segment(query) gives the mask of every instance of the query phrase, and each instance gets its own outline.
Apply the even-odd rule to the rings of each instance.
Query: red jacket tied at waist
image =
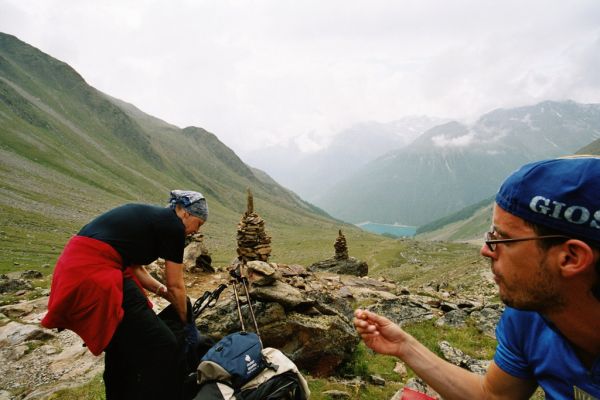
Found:
[[[123,317],[122,301],[123,295],[123,269],[121,257],[109,244],[87,237],[75,236],[67,244],[57,262],[52,279],[51,292],[48,303],[48,312],[40,323],[46,328],[65,328],[73,331],[80,336],[94,355],[99,355],[109,343],[116,329]]]

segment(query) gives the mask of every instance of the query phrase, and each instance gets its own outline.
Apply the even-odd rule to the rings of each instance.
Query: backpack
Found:
[[[240,388],[265,369],[267,365],[261,352],[262,346],[259,337],[255,333],[249,332],[237,332],[226,336],[214,345],[201,359],[197,369],[198,373],[198,382],[201,386],[204,382],[215,381],[226,382],[236,389]]]
[[[267,367],[252,379],[239,388],[234,388],[230,382],[221,380],[207,380],[201,377],[205,372],[200,365],[198,368],[198,380],[203,382],[193,400],[305,400],[309,398],[310,392],[306,381],[292,361],[279,350],[272,348],[265,348],[262,352]]]
[[[273,348],[265,348],[262,353],[269,367],[265,369],[258,375],[240,389],[240,398],[243,400],[276,400],[280,399],[293,400],[305,400],[309,398],[310,392],[306,381],[299,371],[297,367],[284,353],[277,349]]]

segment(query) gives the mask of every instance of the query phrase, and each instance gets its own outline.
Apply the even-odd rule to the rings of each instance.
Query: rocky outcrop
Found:
[[[23,290],[29,290],[33,289],[32,283],[25,279],[19,279],[11,278],[6,275],[0,275],[0,294],[3,293],[17,292]]]
[[[490,360],[477,360],[467,355],[460,350],[453,347],[446,341],[441,341],[438,345],[443,356],[446,360],[458,366],[466,369],[479,375],[484,375],[491,362]]]
[[[212,265],[212,258],[204,244],[204,236],[198,232],[190,237],[184,251],[183,261],[186,271],[192,273],[201,271],[208,272],[215,272],[215,269]]]
[[[346,259],[340,260],[332,258],[312,264],[309,268],[310,271],[326,271],[339,274],[346,274],[358,276],[366,276],[368,273],[368,265],[365,261],[361,261],[353,257],[349,257]]]
[[[95,376],[102,372],[104,366],[101,357],[95,357],[90,353],[76,334],[67,330],[59,332],[41,327],[39,322],[46,311],[47,297],[42,297],[35,300],[0,307],[0,360],[0,386],[8,399],[41,399],[58,390],[87,383]]]
[[[249,265],[251,282],[260,282],[260,284],[250,283],[250,294],[261,337],[265,346],[278,348],[291,358],[298,366],[316,376],[329,376],[351,355],[360,340],[351,322],[352,309],[348,301],[339,294],[339,290],[329,291],[332,286],[326,277],[307,276],[305,270],[299,269],[295,275],[287,265],[280,268],[277,264],[255,263]],[[199,326],[201,331],[216,340],[228,334],[241,329],[235,302],[232,297],[222,296],[223,300],[214,308],[209,310],[200,317]],[[242,296],[242,312],[247,330],[255,330],[251,318],[246,297]],[[264,271],[268,276],[278,278],[267,284],[260,271]]]

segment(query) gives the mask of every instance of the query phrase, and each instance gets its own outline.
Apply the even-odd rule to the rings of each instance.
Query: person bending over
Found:
[[[70,329],[79,335],[95,356],[105,352],[105,370],[103,375],[107,399],[175,399],[180,397],[183,383],[177,373],[181,359],[178,343],[172,331],[154,313],[143,289],[149,290],[166,299],[172,304],[183,324],[187,321],[187,300],[183,277],[183,255],[186,235],[196,233],[208,218],[207,202],[200,192],[172,190],[167,208],[141,204],[127,204],[111,210],[99,216],[86,225],[68,242],[58,260],[53,275],[47,313],[40,323],[47,328]],[[152,277],[143,267],[160,257],[166,261],[165,268],[166,286]]]

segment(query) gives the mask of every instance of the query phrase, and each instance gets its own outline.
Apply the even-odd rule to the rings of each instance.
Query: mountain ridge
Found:
[[[318,194],[349,176],[370,161],[392,150],[401,148],[409,144],[424,131],[445,119],[422,116],[411,116],[385,123],[370,121],[360,122],[337,133],[327,146],[315,152],[303,153],[293,141],[283,145],[271,146],[265,150],[270,156],[265,159],[262,152],[258,154],[250,152],[245,157],[249,163],[268,172],[280,182],[310,201],[318,198]]]
[[[391,152],[372,161],[351,177],[335,185],[321,196],[314,199],[314,203],[336,217],[354,223],[366,220],[382,223],[397,223],[411,225],[423,225],[492,195],[503,178],[520,165],[534,160],[570,154],[600,137],[600,104],[581,104],[570,101],[561,102],[547,101],[533,105],[510,109],[499,109],[483,115],[474,123],[469,125],[453,121],[432,128],[420,136],[409,146]]]

